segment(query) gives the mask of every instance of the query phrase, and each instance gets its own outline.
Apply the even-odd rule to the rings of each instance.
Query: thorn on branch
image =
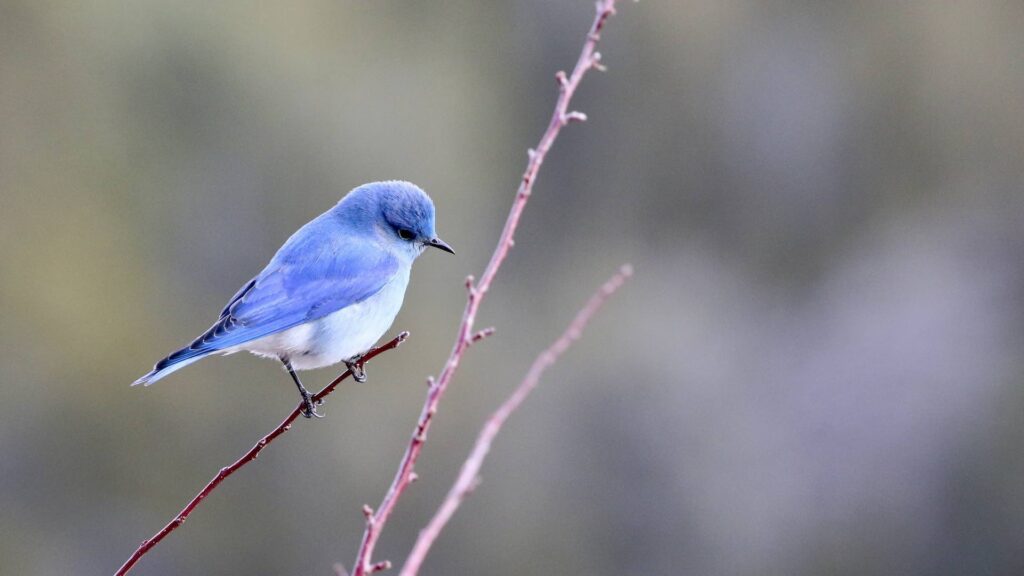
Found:
[[[570,111],[562,116],[561,120],[563,125],[568,124],[572,122],[585,122],[587,118],[586,114],[578,111]]]
[[[435,378],[432,376],[428,376],[426,380],[426,382],[428,389],[432,389],[435,385]]]
[[[408,479],[409,483],[413,483],[419,479],[419,475],[415,472],[410,472]]]
[[[537,151],[533,148],[528,148],[527,152],[529,161],[532,162],[535,158],[537,154]]]
[[[387,560],[379,562],[372,565],[367,571],[368,574],[372,574],[378,572],[390,570],[392,566],[391,562]]]
[[[348,572],[345,568],[341,563],[335,563],[332,567],[334,571],[336,576],[350,576]]]
[[[607,67],[601,62],[602,56],[600,52],[595,51],[591,57],[590,63],[590,67],[599,71],[603,72],[607,72]]]
[[[372,523],[373,521],[374,511],[368,504],[364,504],[362,508],[362,512],[364,516],[368,523]]]

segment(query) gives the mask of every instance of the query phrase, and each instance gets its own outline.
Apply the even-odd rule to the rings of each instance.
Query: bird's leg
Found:
[[[303,405],[301,412],[304,417],[309,418],[315,417],[320,418],[324,416],[316,412],[315,405],[312,399],[312,395],[308,392],[299,379],[290,363],[290,361],[282,357],[281,360],[289,374],[295,383],[302,397]]]
[[[360,354],[355,356],[348,360],[344,361],[347,368],[352,374],[354,380],[360,383],[366,382],[367,376],[363,362],[363,355]]]

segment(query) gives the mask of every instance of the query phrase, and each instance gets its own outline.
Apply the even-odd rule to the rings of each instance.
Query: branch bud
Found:
[[[568,78],[565,71],[559,70],[555,75],[557,81],[561,89],[564,90],[568,87]]]
[[[473,343],[475,343],[494,334],[496,330],[494,326],[482,329],[472,336],[471,341]]]

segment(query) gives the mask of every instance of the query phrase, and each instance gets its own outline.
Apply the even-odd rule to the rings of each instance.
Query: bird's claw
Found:
[[[367,376],[365,368],[362,363],[362,357],[357,357],[352,360],[344,362],[351,373],[353,378],[356,382],[363,383],[367,381]]]
[[[300,412],[304,418],[322,418],[325,416],[316,411],[316,406],[324,404],[322,398],[314,402],[312,397],[308,395],[303,395],[303,405]]]

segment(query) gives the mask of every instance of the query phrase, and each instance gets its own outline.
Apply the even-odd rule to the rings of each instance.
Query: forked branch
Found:
[[[426,399],[408,445],[389,488],[377,509],[367,516],[364,533],[353,568],[353,576],[364,576],[385,569],[384,563],[374,562],[372,556],[380,535],[398,500],[415,477],[414,468],[440,401],[453,378],[465,352],[477,339],[487,336],[485,332],[473,332],[477,312],[503,262],[514,244],[514,235],[543,161],[562,128],[571,123],[585,120],[586,116],[569,108],[572,97],[586,73],[593,69],[603,70],[600,54],[596,50],[605,23],[615,12],[615,0],[599,0],[596,4],[596,14],[584,42],[579,58],[570,75],[561,70],[556,75],[559,91],[551,118],[536,147],[528,151],[528,161],[503,229],[489,263],[477,282],[472,276],[466,278],[467,300],[452,350],[438,378],[428,380],[429,387]]]
[[[507,420],[519,407],[531,392],[537,387],[544,372],[558,360],[582,334],[588,323],[608,298],[616,292],[632,274],[632,267],[626,264],[594,293],[561,335],[535,359],[526,375],[517,388],[491,416],[479,434],[470,455],[464,463],[457,478],[440,507],[428,524],[421,532],[402,569],[399,576],[416,576],[431,547],[457,509],[465,499],[479,484],[479,472],[494,440]]]

